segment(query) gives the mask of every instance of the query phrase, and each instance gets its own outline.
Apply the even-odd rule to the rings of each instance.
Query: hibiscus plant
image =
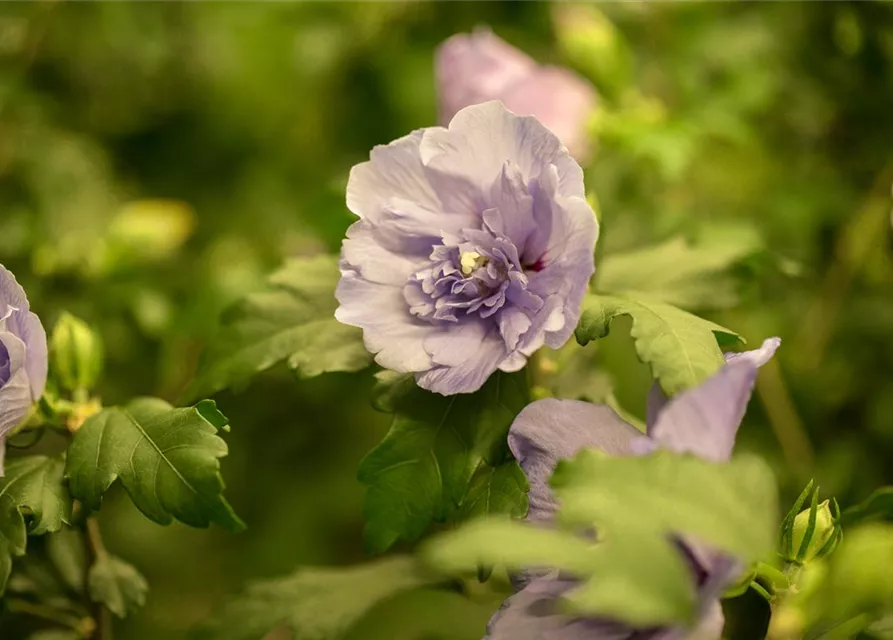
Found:
[[[491,640],[718,639],[725,636],[724,603],[743,594],[763,599],[772,616],[764,632],[774,639],[853,637],[879,629],[893,612],[893,528],[879,521],[892,513],[889,487],[844,510],[810,484],[794,504],[780,506],[775,476],[767,462],[734,446],[761,368],[777,367],[778,336],[748,336],[760,346],[748,349],[742,336],[655,292],[643,291],[642,280],[676,267],[657,247],[636,256],[601,255],[598,203],[583,183],[597,101],[593,87],[570,71],[540,64],[481,29],[449,39],[436,54],[443,121],[372,149],[369,160],[353,167],[346,185],[346,208],[355,215],[339,254],[294,258],[227,312],[180,407],[148,396],[109,406],[93,393],[103,371],[103,338],[82,320],[65,313],[48,333],[13,274],[0,266],[0,464],[8,450],[0,486],[0,589],[7,609],[42,621],[41,639],[113,638],[113,617],[124,617],[144,603],[149,586],[136,567],[106,549],[98,516],[106,493],[118,484],[143,516],[161,525],[216,526],[235,533],[247,526],[223,496],[228,421],[210,397],[284,361],[303,379],[334,372],[361,372],[376,377],[370,400],[377,411],[392,415],[389,431],[359,464],[357,479],[365,489],[365,546],[372,559],[354,567],[302,568],[289,576],[253,583],[195,629],[195,637],[224,640],[371,638],[366,620],[384,607],[394,621],[390,638],[487,638]],[[624,317],[637,354],[654,381],[645,407],[625,407],[597,384],[599,347],[618,317]],[[401,617],[401,603],[414,597],[432,612],[420,620]]]

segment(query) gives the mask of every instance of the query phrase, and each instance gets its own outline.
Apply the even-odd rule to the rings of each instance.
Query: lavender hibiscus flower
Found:
[[[27,418],[33,405],[42,395],[47,380],[47,343],[45,331],[38,317],[31,312],[25,292],[6,268],[0,265],[0,476],[3,471],[3,461],[6,436]]]
[[[557,349],[569,339],[579,319],[581,302],[594,271],[593,251],[599,229],[593,211],[585,200],[582,171],[558,139],[535,118],[517,116],[495,101],[462,109],[447,127],[425,128],[372,151],[370,161],[352,168],[347,189],[347,205],[360,219],[349,228],[343,245],[336,317],[341,322],[363,328],[365,344],[381,366],[400,372],[414,372],[419,386],[446,395],[477,391],[494,371],[519,371],[531,354],[544,345]]]
[[[480,29],[471,34],[456,34],[441,45],[436,56],[436,72],[442,122],[447,123],[461,108],[490,100],[500,100],[511,110],[521,115],[533,115],[560,138],[581,163],[589,157],[590,148],[587,124],[596,106],[596,92],[589,83],[567,69],[539,65],[524,53],[508,44],[486,29]]]
[[[545,399],[531,404],[520,413],[510,429],[509,445],[530,481],[528,521],[546,525],[553,520],[557,505],[548,485],[548,479],[559,460],[572,457],[583,448],[596,448],[612,455],[638,455],[662,448],[719,462],[728,460],[750,397],[758,368],[772,357],[781,341],[775,338],[765,341],[759,350],[727,355],[727,365],[700,386],[662,403],[651,403],[647,436],[624,421],[609,407],[571,400]],[[719,597],[742,570],[735,559],[701,544],[686,540],[679,544],[691,566],[699,597],[699,621],[693,629],[667,628],[638,630],[610,620],[570,618],[557,612],[554,601],[574,586],[574,581],[554,573],[521,575],[517,581],[520,591],[508,599],[489,624],[487,640],[715,640],[720,638],[724,622]]]

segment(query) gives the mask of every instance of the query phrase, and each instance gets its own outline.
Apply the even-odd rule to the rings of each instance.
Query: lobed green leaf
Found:
[[[527,511],[526,481],[512,465],[506,442],[507,432],[516,415],[530,401],[525,373],[507,374],[497,372],[477,393],[446,397],[413,387],[388,396],[385,405],[396,411],[391,427],[384,440],[361,461],[358,479],[368,487],[364,510],[367,521],[365,533],[367,547],[373,552],[382,552],[399,540],[415,541],[432,522],[441,522],[489,513],[509,513],[521,516]],[[401,385],[402,378],[394,378]],[[487,469],[498,469],[491,474]]]
[[[91,600],[102,604],[118,617],[122,618],[144,606],[149,586],[144,577],[133,566],[117,557],[103,552],[91,567],[87,577],[87,587]]]
[[[203,401],[194,407],[177,409],[160,399],[140,398],[125,406],[106,409],[90,418],[77,432],[69,448],[67,470],[72,495],[94,511],[100,508],[103,495],[118,478],[135,504],[148,518],[160,524],[169,524],[175,519],[194,527],[206,527],[213,522],[230,531],[240,531],[244,525],[223,497],[224,484],[220,472],[220,459],[228,454],[226,443],[217,435],[219,430],[227,428],[227,421],[212,401]]]
[[[345,568],[303,568],[286,577],[258,582],[249,586],[246,592],[229,603],[218,615],[202,625],[193,637],[209,640],[261,640],[274,630],[288,628],[293,634],[293,640],[333,640],[339,638],[372,607],[390,596],[413,588],[443,580],[420,570],[413,558],[397,556],[358,566]]]
[[[269,278],[267,290],[249,295],[226,312],[221,319],[221,329],[204,354],[195,381],[188,395],[193,399],[210,395],[226,388],[242,386],[254,375],[284,361],[300,376],[306,378],[329,372],[354,372],[369,366],[373,360],[363,344],[362,330],[339,323],[333,315],[338,304],[333,294],[339,278],[338,256],[326,256],[307,258],[294,258]]]
[[[720,369],[725,362],[720,346],[732,345],[741,341],[740,336],[728,329],[665,303],[617,295],[590,294],[584,299],[581,318],[575,335],[581,346],[607,335],[613,318],[624,315],[630,316],[633,322],[631,332],[640,359],[651,367],[653,375],[667,395],[671,396],[685,389],[696,386]]]
[[[13,459],[7,462],[5,476],[0,479],[0,596],[4,591],[12,569],[12,557],[25,555],[28,535],[41,535],[60,530],[70,518],[72,499],[63,481],[64,461],[61,456],[52,457],[35,455]]]

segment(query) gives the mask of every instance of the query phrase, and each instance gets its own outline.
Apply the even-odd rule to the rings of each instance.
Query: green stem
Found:
[[[104,559],[107,555],[107,551],[103,542],[98,522],[95,517],[87,517],[85,524],[85,528],[88,545],[94,561]],[[95,636],[95,640],[113,640],[113,623],[110,610],[102,604],[97,603],[95,617],[98,623]]]
[[[755,581],[753,581],[750,586],[756,592],[766,600],[770,604],[774,602],[775,598],[771,593],[761,585]]]

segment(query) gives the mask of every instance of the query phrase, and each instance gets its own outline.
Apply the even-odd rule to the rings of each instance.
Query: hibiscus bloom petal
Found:
[[[730,457],[736,436],[751,396],[759,365],[767,361],[781,343],[778,339],[768,339],[755,353],[733,357],[720,371],[697,388],[681,393],[669,401],[660,413],[653,425],[649,427],[649,434],[657,445],[674,451],[692,453],[707,460],[724,461]]]
[[[508,438],[509,448],[523,469],[530,483],[528,521],[544,521],[553,518],[557,505],[547,482],[559,460],[573,457],[580,450],[586,448],[596,448],[612,455],[631,455],[632,443],[647,437],[618,416],[610,407],[580,401],[549,398],[536,401],[524,408],[515,419],[509,431]]]

